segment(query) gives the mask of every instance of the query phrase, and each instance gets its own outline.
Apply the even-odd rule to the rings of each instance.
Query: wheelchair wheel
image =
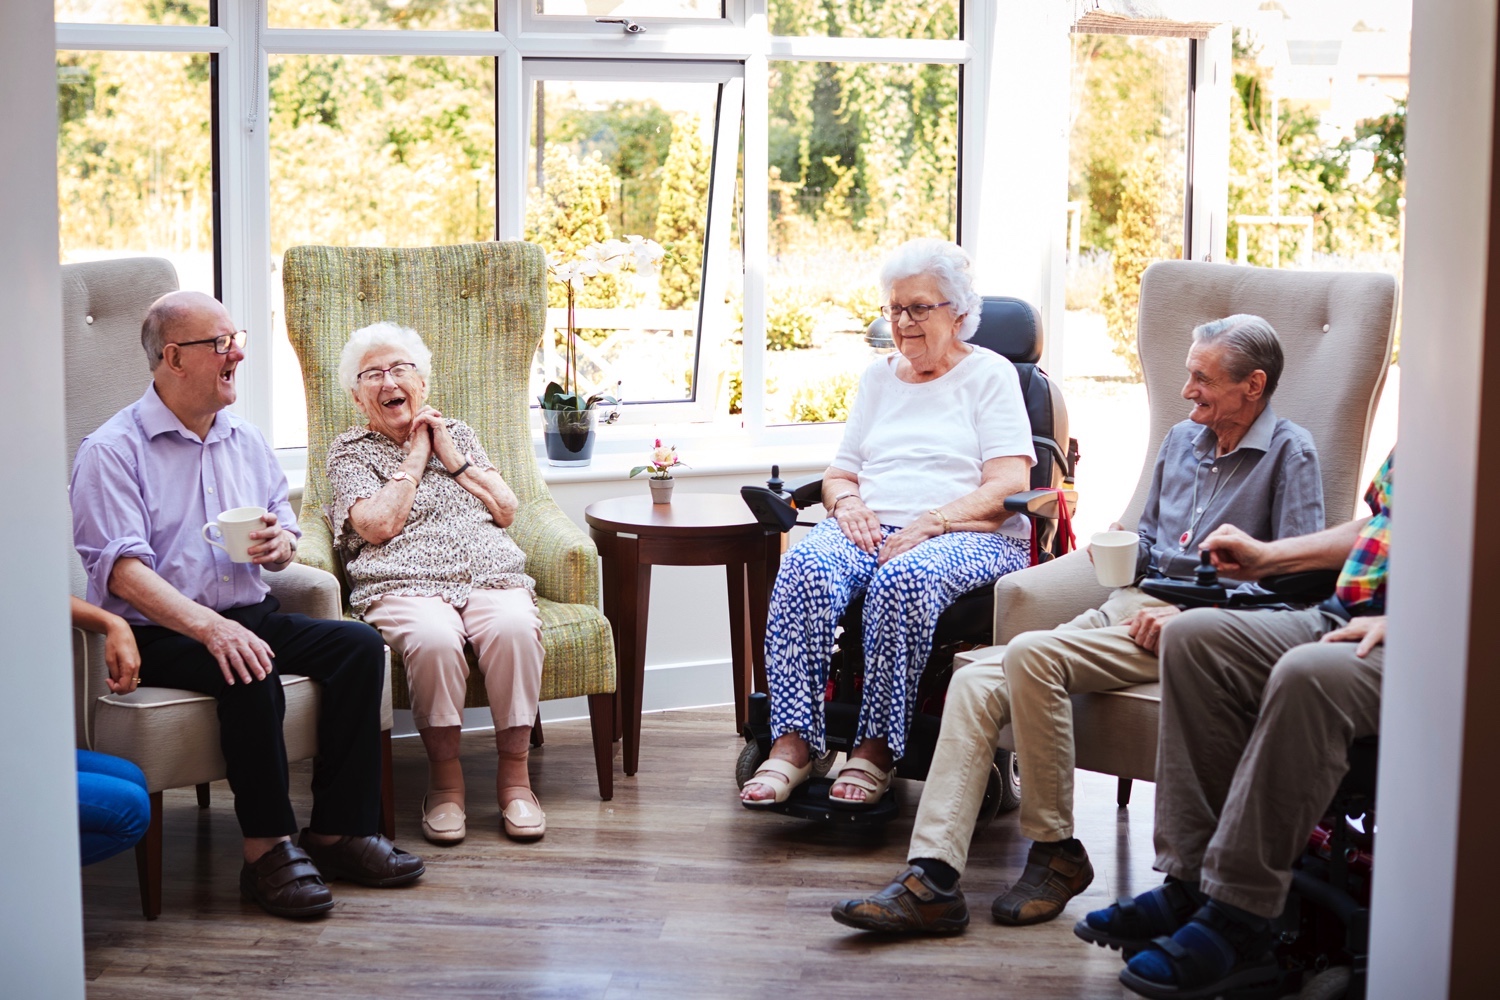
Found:
[[[982,831],[999,813],[1005,784],[1003,775],[997,764],[993,764],[989,770],[984,796],[980,804],[975,823],[975,833]]]
[[[1021,787],[1018,760],[1014,752],[1006,750],[997,750],[995,756],[995,766],[1001,779],[997,812],[1011,812],[1020,806]]]
[[[1346,996],[1350,983],[1352,969],[1348,966],[1335,966],[1324,970],[1311,977],[1303,986],[1297,995],[1298,1000],[1339,1000]]]
[[[761,765],[767,759],[767,755],[762,753],[758,742],[752,739],[746,742],[738,755],[735,767],[735,777],[738,788],[743,788]]]

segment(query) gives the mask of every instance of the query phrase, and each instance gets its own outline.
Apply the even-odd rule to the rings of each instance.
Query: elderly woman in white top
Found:
[[[414,330],[380,322],[353,333],[340,358],[339,377],[368,423],[341,434],[330,447],[326,465],[334,496],[332,518],[336,542],[346,554],[352,605],[403,657],[415,723],[429,757],[429,785],[423,805],[422,832],[433,843],[456,843],[466,836],[465,792],[458,745],[468,670],[463,644],[471,645],[484,681],[495,729],[499,760],[497,790],[504,832],[514,840],[533,840],[545,833],[545,817],[530,787],[527,767],[530,731],[538,707],[543,651],[533,580],[524,573],[525,556],[506,532],[519,504],[470,427],[426,405],[431,353]]]
[[[969,257],[953,243],[924,238],[901,245],[884,266],[879,279],[898,353],[876,361],[864,373],[841,445],[823,480],[823,503],[830,516],[785,555],[774,588],[765,643],[774,742],[769,759],[742,789],[742,801],[751,806],[780,802],[809,777],[811,753],[825,751],[824,690],[839,617],[859,588],[868,590],[863,614],[865,674],[856,745],[829,792],[831,801],[847,808],[871,808],[887,790],[894,762],[902,756],[918,680],[929,654],[937,618],[959,595],[1029,563],[1029,526],[1004,510],[1004,498],[1027,488],[1035,454],[1018,376],[1009,360],[966,342],[978,327],[982,302],[971,286]]]

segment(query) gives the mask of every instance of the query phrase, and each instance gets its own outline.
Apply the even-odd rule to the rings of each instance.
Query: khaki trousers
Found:
[[[1267,918],[1277,917],[1285,905],[1292,869],[1348,768],[1348,747],[1356,738],[1377,733],[1384,648],[1379,645],[1361,660],[1353,642],[1322,643],[1317,640],[1343,623],[1317,610],[1241,612],[1202,609],[1186,612],[1164,629],[1161,647],[1162,696],[1155,813],[1156,869],[1184,880],[1199,880],[1208,896]]]
[[[469,669],[463,646],[466,640],[473,646],[496,731],[533,724],[538,706],[543,655],[540,618],[533,598],[526,589],[473,589],[464,608],[456,608],[437,597],[386,595],[370,606],[364,616],[402,656],[411,700],[414,724],[418,729],[461,725]]]
[[[1053,630],[1022,633],[983,659],[956,669],[946,697],[939,739],[917,813],[908,858],[937,858],[962,873],[1000,732],[1008,724],[1013,726],[1022,784],[1020,827],[1026,837],[1047,843],[1072,837],[1074,750],[1071,694],[1115,689],[1157,680],[1157,657],[1133,643],[1123,622],[1140,609],[1164,604],[1133,587],[1116,590],[1103,605]]]

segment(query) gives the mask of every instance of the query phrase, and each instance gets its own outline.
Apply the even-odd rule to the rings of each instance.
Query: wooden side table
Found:
[[[737,726],[745,725],[752,666],[754,690],[765,691],[764,639],[770,591],[779,563],[783,535],[760,526],[738,495],[677,493],[670,504],[655,504],[646,493],[600,501],[587,506],[584,516],[602,559],[604,611],[613,628],[618,668],[618,701],[622,715],[624,773],[630,776],[637,772],[651,571],[652,565],[725,565],[728,584],[732,664]]]

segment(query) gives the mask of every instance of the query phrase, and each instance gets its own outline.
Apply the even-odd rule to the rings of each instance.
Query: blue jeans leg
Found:
[[[133,846],[146,833],[150,818],[150,803],[144,775],[136,765],[123,759],[80,749],[77,754],[81,864],[88,865],[115,855]]]

